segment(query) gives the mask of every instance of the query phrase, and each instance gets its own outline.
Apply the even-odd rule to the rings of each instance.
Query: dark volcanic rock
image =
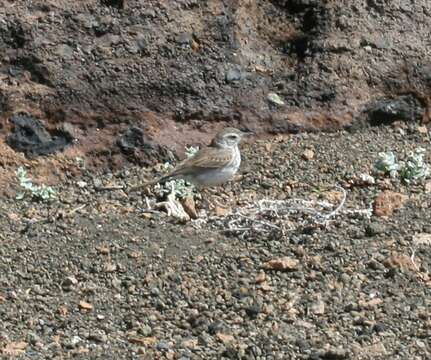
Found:
[[[27,155],[37,156],[38,155],[46,155],[61,151],[72,142],[72,136],[64,131],[59,131],[53,136],[48,132],[40,121],[28,115],[14,115],[10,121],[15,125],[12,134],[8,136],[7,143],[16,151],[23,152]]]
[[[425,110],[417,99],[411,95],[407,95],[392,99],[383,99],[369,105],[365,111],[368,115],[368,118],[371,125],[389,124],[395,121],[418,121],[422,120]]]
[[[145,135],[144,130],[138,127],[134,127],[132,126],[125,131],[117,140],[116,142],[121,151],[134,163],[137,163],[141,165],[148,165],[152,163],[152,159],[157,159],[161,161],[171,161],[175,159],[170,151],[148,139]]]
[[[124,132],[117,141],[118,146],[126,153],[130,153],[145,145],[144,136],[144,131],[137,127],[131,127]]]

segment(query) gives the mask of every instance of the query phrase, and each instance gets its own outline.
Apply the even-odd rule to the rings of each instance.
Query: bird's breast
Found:
[[[231,160],[224,166],[219,168],[212,168],[203,170],[200,172],[193,175],[193,177],[189,177],[189,180],[199,186],[215,186],[223,184],[227,182],[232,179],[237,172],[240,166],[241,160],[240,152],[238,148],[236,148],[233,155]]]

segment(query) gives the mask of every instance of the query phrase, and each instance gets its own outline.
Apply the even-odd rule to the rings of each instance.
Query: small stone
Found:
[[[236,68],[232,68],[234,69],[229,69],[226,73],[225,80],[226,78],[226,82],[230,83],[235,82],[241,80],[242,76],[242,74],[240,70]]]
[[[14,213],[8,213],[7,215],[9,219],[16,222],[21,220],[21,218],[18,214]]]
[[[159,350],[165,350],[165,351],[170,349],[171,347],[169,343],[165,341],[161,341],[156,344],[156,349]]]
[[[191,349],[195,349],[198,345],[198,339],[186,339],[188,340],[184,340],[181,344],[182,347]]]
[[[419,348],[424,349],[426,349],[429,344],[427,345],[428,344],[420,340],[416,340],[416,344]]]
[[[187,196],[181,199],[181,204],[183,207],[185,212],[189,215],[191,219],[196,219],[198,218],[198,214],[196,209],[195,202],[193,198],[193,196]]]
[[[190,45],[193,51],[197,52],[200,48],[200,46],[198,42],[193,39],[192,40]]]
[[[386,331],[387,327],[384,323],[379,322],[377,323],[373,326],[373,330],[378,333],[382,333],[382,332]]]
[[[78,280],[73,276],[69,276],[68,278],[67,276],[63,282],[62,286],[68,288],[70,287],[78,284]]]
[[[106,255],[110,253],[110,248],[106,246],[100,246],[95,249],[101,254],[104,255]]]
[[[103,267],[104,271],[108,273],[111,273],[116,271],[117,269],[117,265],[114,263],[110,262],[106,262]]]
[[[62,316],[66,316],[68,313],[69,312],[67,307],[65,306],[61,306],[57,309],[57,313]]]
[[[313,159],[314,157],[314,152],[310,149],[305,150],[302,154],[302,158],[305,160],[309,161]]]
[[[107,337],[106,334],[103,333],[99,331],[100,332],[92,332],[88,335],[87,339],[91,341],[93,341],[99,343],[104,343],[107,341]]]
[[[256,284],[260,284],[264,282],[266,280],[266,276],[265,271],[264,273],[263,271],[259,273],[255,278],[255,282]]]
[[[310,359],[321,359],[336,360],[340,360],[349,359],[348,353],[347,350],[343,349],[331,349],[327,350],[319,351],[318,353],[314,354],[311,355]]]
[[[148,54],[149,52],[149,47],[150,45],[148,40],[145,36],[139,35],[136,39],[136,46],[139,51],[145,54]]]
[[[94,178],[93,181],[93,185],[95,188],[99,188],[103,187],[103,183],[101,179],[97,178]]]
[[[260,184],[262,188],[267,189],[271,189],[273,188],[273,184],[272,183],[267,181],[264,181]]]
[[[235,340],[234,336],[233,336],[229,334],[217,333],[216,336],[218,340],[224,344],[229,344],[234,342]]]
[[[427,181],[424,186],[424,189],[426,193],[431,193],[431,181]]]
[[[150,336],[152,333],[152,328],[148,325],[144,325],[138,329],[138,333],[146,337]]]
[[[365,229],[365,232],[367,236],[371,237],[384,233],[386,229],[385,226],[382,225],[378,223],[370,223],[369,225],[368,223]]]
[[[379,298],[374,298],[374,299],[363,301],[365,300],[359,300],[358,305],[361,309],[372,309],[383,303],[383,300]]]
[[[278,94],[272,92],[267,95],[267,100],[276,105],[281,106],[285,104],[284,102]]]
[[[82,343],[82,339],[78,336],[77,335],[73,336],[70,340],[70,343],[73,347],[80,343],[81,341]]]
[[[79,181],[78,180],[77,185],[79,188],[83,188],[87,187],[88,183],[84,181]]]
[[[212,335],[213,335],[222,331],[223,331],[224,327],[224,326],[223,322],[219,321],[216,321],[212,323],[208,326],[208,333]]]
[[[274,313],[274,306],[270,304],[266,304],[268,305],[263,306],[262,311],[265,315],[270,315]]]
[[[219,206],[215,206],[214,211],[216,215],[216,216],[223,217],[224,217],[230,213],[230,208],[227,208]]]
[[[90,311],[93,309],[93,305],[90,303],[84,301],[80,301],[79,303],[79,307],[81,310]]]
[[[431,234],[429,233],[418,233],[413,236],[413,243],[415,247],[427,246],[431,246]]]
[[[74,49],[68,45],[66,44],[59,44],[55,50],[54,49],[56,56],[57,54],[60,58],[69,60],[73,58],[74,56]]]
[[[158,340],[154,337],[141,337],[134,335],[128,337],[128,341],[133,344],[148,346],[153,346],[157,341]]]
[[[406,195],[399,193],[387,190],[379,194],[376,198],[373,205],[374,210],[374,214],[379,217],[383,217],[392,216],[393,212],[401,208],[408,198]]]
[[[149,9],[145,9],[142,13],[143,16],[146,17],[155,18],[156,16],[156,12],[151,8],[147,8]]]
[[[41,342],[41,338],[36,334],[31,332],[27,334],[27,341],[33,345],[35,345]]]
[[[308,341],[304,339],[296,339],[295,344],[296,346],[302,350],[305,350],[310,348],[310,345]]]
[[[272,287],[265,281],[266,282],[261,283],[260,288],[263,292],[268,292],[272,291]]]
[[[287,257],[280,257],[282,258],[278,258],[270,260],[264,264],[264,268],[272,270],[279,270],[283,271],[290,270],[296,270],[299,264],[299,261],[295,259]]]
[[[154,296],[159,296],[160,294],[160,290],[156,287],[152,287],[150,290],[151,295]]]
[[[315,314],[316,315],[323,315],[325,311],[325,304],[321,298],[319,297],[316,301],[311,304],[310,309],[311,313]]]
[[[383,263],[386,268],[393,269],[399,269],[404,270],[417,271],[421,264],[420,261],[418,257],[415,258],[414,263],[411,258],[408,254],[394,253],[393,254],[383,261]]]
[[[334,204],[339,204],[342,200],[344,196],[344,193],[340,191],[332,190],[328,191],[326,191],[321,194],[322,198]]]
[[[428,128],[425,126],[418,126],[417,129],[418,133],[425,135],[428,134]]]
[[[374,185],[376,182],[374,177],[368,174],[363,173],[358,176],[358,178],[355,178],[354,183],[355,181],[355,185],[362,186],[367,186]]]
[[[369,358],[373,359],[382,358],[386,358],[386,355],[388,355],[388,353],[383,343],[382,342],[378,342],[373,344],[365,346],[361,346],[359,350],[360,355],[361,353],[361,358]]]
[[[190,45],[193,39],[193,35],[191,34],[186,33],[182,33],[176,36],[176,42],[181,45]]]
[[[257,318],[258,314],[260,313],[262,309],[260,308],[262,307],[257,304],[255,304],[245,308],[245,311],[248,316],[253,319]]]

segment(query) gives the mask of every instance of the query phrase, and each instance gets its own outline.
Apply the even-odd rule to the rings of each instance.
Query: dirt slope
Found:
[[[0,4],[0,50],[2,54],[0,69],[0,115],[2,139],[11,130],[7,120],[14,113],[25,111],[38,117],[49,127],[58,127],[67,122],[79,141],[78,149],[90,158],[115,156],[119,151],[116,141],[120,133],[132,125],[141,127],[145,131],[146,140],[181,151],[185,143],[205,141],[219,122],[249,127],[259,131],[294,132],[306,129],[335,129],[359,120],[366,104],[382,97],[397,98],[400,93],[411,93],[423,109],[429,107],[430,81],[430,43],[431,4],[425,0],[412,2],[374,1],[247,0],[117,1],[87,1],[73,2],[60,0],[17,2],[2,0]],[[277,93],[285,105],[276,105],[267,100],[270,92]],[[112,166],[122,162],[122,157],[110,161]]]

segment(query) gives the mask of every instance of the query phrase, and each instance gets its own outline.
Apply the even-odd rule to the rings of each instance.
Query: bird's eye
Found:
[[[237,135],[236,134],[232,134],[227,137],[231,140],[236,140],[237,139]]]

